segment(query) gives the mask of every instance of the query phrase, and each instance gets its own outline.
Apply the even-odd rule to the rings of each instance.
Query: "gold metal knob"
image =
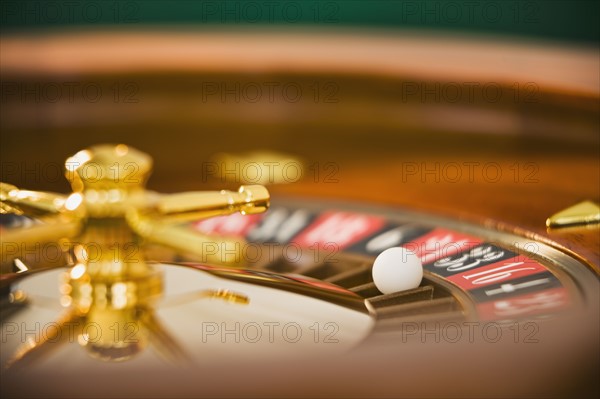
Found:
[[[80,151],[67,159],[65,163],[66,175],[72,186],[74,192],[79,192],[91,189],[101,190],[114,189],[128,190],[143,188],[152,170],[152,158],[147,154],[123,144],[116,145],[99,145]]]
[[[99,145],[80,151],[66,160],[65,164],[66,176],[70,183],[75,194],[71,198],[73,203],[77,206],[84,205],[87,216],[97,218],[123,216],[129,208],[144,206],[148,196],[144,189],[147,180],[152,170],[152,159],[149,155],[123,144],[117,145]]]

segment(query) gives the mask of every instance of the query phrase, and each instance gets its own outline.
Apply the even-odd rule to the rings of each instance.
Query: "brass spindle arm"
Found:
[[[179,223],[235,213],[252,214],[264,212],[269,206],[269,192],[262,186],[258,185],[240,186],[237,192],[230,191],[188,192],[157,197],[153,206],[141,209],[137,208],[131,209],[126,216],[128,224],[136,233],[149,241],[161,244],[199,257],[204,262],[227,264],[237,263],[242,259],[235,253],[240,247],[240,240],[226,237],[211,237],[179,227]]]
[[[81,213],[69,208],[69,197],[56,193],[22,190],[13,185],[0,182],[0,213],[5,214],[25,215],[43,220],[43,223],[35,223],[19,229],[8,229],[2,232],[0,239],[0,274],[15,272],[14,259],[22,260],[28,269],[36,269],[62,266],[66,265],[68,261],[65,253],[59,253],[52,256],[42,256],[33,254],[41,248],[51,248],[59,249],[58,242],[64,239],[73,239],[81,230]],[[47,243],[55,243],[55,245],[48,247]]]
[[[157,214],[163,222],[178,222],[196,220],[217,216],[227,215],[237,212],[244,214],[250,214],[261,213],[267,210],[269,206],[269,193],[265,187],[258,185],[249,185],[247,186],[241,186],[237,192],[223,190],[219,191],[193,192],[187,192],[162,196],[157,202],[155,209]]]
[[[20,189],[16,186],[0,182],[0,200],[2,213],[27,214],[25,215],[36,217],[59,214],[67,211],[66,205],[68,197],[66,196],[54,193],[25,190]]]

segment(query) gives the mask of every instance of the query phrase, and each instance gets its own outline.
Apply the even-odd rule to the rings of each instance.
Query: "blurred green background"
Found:
[[[111,27],[179,26],[212,29],[219,26],[226,28],[233,26],[253,26],[339,27],[346,28],[361,27],[376,28],[441,30],[480,34],[505,35],[575,42],[596,45],[600,43],[600,2],[595,0],[555,0],[537,1],[515,0],[346,0],[330,1],[302,0],[285,1],[269,0],[226,0],[204,1],[182,0],[73,0],[33,1],[5,0],[0,3],[0,27],[2,33],[16,33],[68,27],[86,27],[90,28]]]

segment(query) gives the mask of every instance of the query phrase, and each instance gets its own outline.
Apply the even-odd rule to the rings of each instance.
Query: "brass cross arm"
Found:
[[[268,210],[270,197],[266,188],[259,185],[241,186],[238,191],[199,191],[170,194],[160,194],[146,189],[145,185],[152,169],[151,156],[122,144],[116,145],[102,145],[83,150],[68,158],[65,163],[65,173],[74,191],[66,195],[54,193],[24,190],[5,183],[0,183],[0,212],[41,218],[46,224],[22,231],[6,231],[2,241],[37,242],[41,239],[57,241],[62,238],[71,238],[90,222],[105,219],[124,219],[133,231],[146,239],[183,250],[198,248],[198,242],[208,238],[177,228],[183,222],[235,213],[250,214],[260,213]]]

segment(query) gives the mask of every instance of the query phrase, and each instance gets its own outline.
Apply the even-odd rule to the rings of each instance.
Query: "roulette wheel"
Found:
[[[599,282],[598,59],[594,50],[456,37],[374,35],[293,33],[96,31],[33,37],[3,37],[2,180],[2,394],[14,397],[503,397],[594,396],[598,394]],[[389,248],[405,248],[422,263],[422,280],[410,287],[385,289],[373,274],[373,264]],[[403,252],[391,259],[398,268],[408,265]]]

